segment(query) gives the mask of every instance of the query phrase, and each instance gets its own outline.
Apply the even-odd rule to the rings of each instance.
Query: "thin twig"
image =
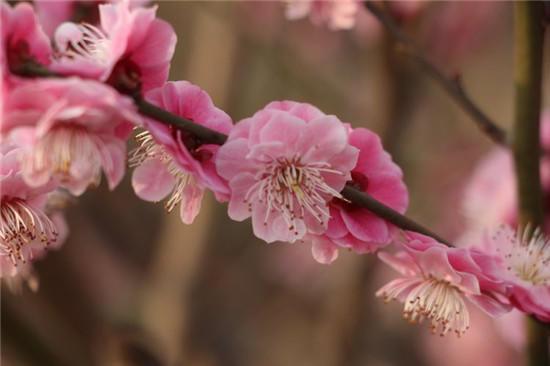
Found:
[[[507,146],[508,144],[506,132],[495,123],[483,112],[478,107],[467,94],[463,88],[459,78],[449,78],[424,55],[412,39],[402,31],[393,18],[372,1],[365,1],[364,5],[371,14],[376,17],[387,31],[397,42],[398,49],[408,56],[415,62],[422,71],[434,80],[466,112],[476,124],[491,140],[500,145]]]

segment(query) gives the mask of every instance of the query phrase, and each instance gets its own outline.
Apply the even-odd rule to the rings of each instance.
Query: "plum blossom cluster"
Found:
[[[186,81],[167,81],[177,38],[171,26],[156,17],[156,8],[143,1],[115,1],[103,4],[73,1],[53,3],[38,1],[34,6],[24,2],[13,7],[1,3],[1,83],[0,166],[0,276],[4,279],[32,274],[32,262],[62,244],[67,232],[56,202],[60,194],[78,196],[100,183],[103,175],[111,191],[121,183],[128,166],[133,168],[131,183],[138,198],[153,202],[164,201],[168,212],[178,207],[182,223],[191,224],[199,213],[204,193],[211,192],[218,202],[227,202],[229,217],[239,222],[250,218],[254,235],[266,242],[310,243],[315,260],[327,264],[335,261],[341,248],[360,254],[374,253],[396,242],[397,253],[379,252],[379,257],[402,275],[381,288],[377,294],[387,300],[395,299],[404,303],[404,316],[413,323],[428,320],[435,333],[462,335],[470,326],[468,303],[479,307],[494,317],[515,307],[544,321],[550,321],[550,274],[548,267],[550,252],[548,241],[541,233],[504,231],[488,240],[476,239],[466,248],[452,248],[417,233],[405,232],[367,209],[353,204],[341,193],[345,186],[368,195],[400,215],[406,212],[409,197],[400,167],[394,163],[375,133],[365,128],[355,128],[305,102],[275,101],[236,124],[201,88]],[[221,146],[197,135],[139,111],[135,101],[140,101],[228,138]],[[319,21],[327,19],[324,2],[303,2],[288,8],[297,17],[307,12],[319,12]],[[342,26],[359,5],[354,1],[329,3],[343,12],[331,22]],[[51,71],[56,78],[29,78],[28,71],[32,66]],[[138,147],[127,152],[127,143],[133,133]]]

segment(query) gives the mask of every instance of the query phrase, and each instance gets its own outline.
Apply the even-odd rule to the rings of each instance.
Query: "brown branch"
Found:
[[[449,242],[439,236],[423,226],[380,202],[375,199],[367,193],[358,190],[349,185],[348,185],[341,192],[343,196],[357,206],[365,208],[374,213],[378,216],[390,222],[404,230],[413,231],[433,238],[440,242],[449,246],[453,246]]]
[[[407,217],[378,201],[369,195],[350,186],[346,186],[342,192],[343,196],[356,205],[367,209],[390,222],[401,229],[412,231],[429,236],[440,242],[449,246],[452,246],[449,242]],[[227,140],[227,136],[217,131],[213,130],[171,113],[146,101],[140,96],[132,95],[140,113],[157,121],[174,126],[184,131],[191,133],[205,143],[221,145]],[[50,71],[40,65],[34,64],[27,64],[21,70],[20,75],[27,77],[60,77],[60,75]]]
[[[449,78],[424,55],[412,39],[402,31],[393,18],[372,1],[365,1],[364,6],[373,16],[379,20],[382,25],[386,30],[396,41],[398,49],[411,58],[424,73],[434,80],[473,120],[481,131],[485,133],[488,137],[496,143],[504,146],[508,145],[506,132],[495,123],[483,112],[478,107],[467,94],[463,88],[459,78]]]
[[[224,144],[227,139],[227,136],[217,131],[205,127],[171,113],[148,102],[140,97],[133,97],[140,113],[144,115],[152,118],[160,122],[174,126],[192,134],[204,143],[220,145]]]
[[[516,2],[515,7],[515,73],[514,78],[516,95],[515,99],[514,140],[513,147],[518,189],[518,201],[519,223],[520,227],[538,227],[543,224],[544,218],[543,193],[540,178],[540,116],[542,85],[542,72],[544,33],[543,19],[544,9],[543,2]],[[548,330],[534,319],[527,318],[527,365],[532,366],[546,366],[550,364],[550,356],[548,347],[549,335]]]

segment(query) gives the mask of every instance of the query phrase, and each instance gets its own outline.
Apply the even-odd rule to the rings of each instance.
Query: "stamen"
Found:
[[[332,169],[328,163],[321,162],[304,164],[297,155],[290,159],[286,158],[275,158],[266,157],[265,168],[256,175],[257,182],[246,192],[244,201],[248,204],[251,211],[252,202],[257,201],[265,204],[267,208],[264,219],[264,225],[268,225],[269,213],[274,212],[279,212],[294,235],[298,235],[297,229],[297,221],[304,219],[306,212],[314,217],[323,225],[330,219],[329,209],[327,205],[328,197],[342,198],[341,194],[328,185],[325,181],[323,174],[332,174],[343,175],[340,171]]]
[[[447,281],[428,277],[429,278],[410,278],[391,282],[382,288],[377,294],[377,296],[382,296],[386,302],[399,298],[403,293],[408,292],[404,302],[403,317],[412,323],[420,323],[425,319],[429,319],[431,323],[430,327],[433,333],[438,333],[443,336],[452,331],[459,337],[465,333],[469,328],[469,313],[461,290]]]
[[[507,269],[510,274],[523,281],[536,286],[538,285],[545,286],[550,285],[550,240],[538,229],[533,230],[529,227],[515,233],[510,229],[503,228],[497,232],[494,238],[500,245],[496,249],[503,259]]]
[[[27,204],[24,200],[18,199],[3,200],[0,204],[0,255],[9,257],[14,266],[32,259],[32,253],[29,249],[31,244],[36,244],[37,240],[46,247],[55,242],[58,236],[55,226],[46,214],[40,210],[36,210]]]
[[[149,159],[158,159],[164,164],[170,174],[175,178],[176,182],[171,194],[165,204],[166,211],[170,212],[183,200],[183,192],[188,184],[196,184],[195,180],[192,174],[186,173],[174,160],[171,155],[167,153],[164,147],[156,143],[149,131],[142,131],[136,135],[136,140],[139,146],[130,152],[128,161],[130,167],[136,167],[142,164]]]
[[[71,59],[75,59],[82,58],[94,61],[99,64],[104,64],[108,61],[111,48],[111,41],[105,33],[99,28],[87,23],[77,24],[68,22],[61,25],[57,30],[55,35],[56,45],[59,52],[58,57],[65,57]]]

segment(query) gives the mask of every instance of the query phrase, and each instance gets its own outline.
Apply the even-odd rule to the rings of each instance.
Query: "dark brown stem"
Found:
[[[452,246],[449,242],[407,217],[371,197],[371,196],[350,186],[346,186],[342,192],[343,196],[352,203],[360,207],[366,208],[375,214],[387,220],[398,227],[404,230],[414,231],[429,236],[446,245]],[[140,113],[157,121],[174,126],[182,130],[190,133],[197,137],[204,143],[222,145],[227,141],[227,136],[219,132],[210,129],[171,113],[148,102],[138,95],[132,95]],[[49,71],[41,65],[31,64],[25,67],[20,75],[28,77],[59,77],[60,75]]]
[[[227,136],[219,132],[205,127],[171,113],[148,102],[140,97],[133,97],[140,113],[146,116],[154,119],[160,122],[171,125],[190,133],[201,140],[204,143],[220,145],[224,144],[227,139]]]
[[[544,218],[543,195],[540,178],[540,116],[542,85],[542,72],[544,33],[544,6],[542,2],[515,2],[515,73],[514,77],[515,85],[515,112],[513,149],[518,186],[519,220],[520,227],[540,227],[543,223]],[[532,366],[546,366],[550,364],[550,356],[548,347],[549,337],[548,330],[541,324],[531,318],[527,318],[527,365]]]
[[[453,246],[449,242],[439,236],[416,222],[378,201],[368,194],[358,190],[348,185],[341,192],[344,197],[357,206],[365,208],[374,213],[378,216],[392,223],[403,230],[413,231],[433,238],[440,242],[449,246]]]
[[[484,113],[480,109],[465,92],[459,78],[449,78],[427,58],[413,40],[408,37],[400,28],[392,17],[388,14],[378,5],[370,1],[365,1],[364,5],[371,14],[378,19],[386,30],[396,41],[398,49],[410,58],[422,71],[436,82],[473,120],[481,131],[485,133],[488,137],[496,143],[504,146],[508,144],[506,133]]]

